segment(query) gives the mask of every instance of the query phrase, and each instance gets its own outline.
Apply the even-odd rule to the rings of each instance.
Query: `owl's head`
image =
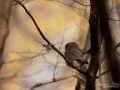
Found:
[[[70,42],[65,45],[65,50],[69,50],[72,49],[80,47],[74,42]]]

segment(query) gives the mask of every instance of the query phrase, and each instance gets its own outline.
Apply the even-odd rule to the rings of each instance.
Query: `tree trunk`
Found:
[[[89,67],[86,73],[86,81],[87,79],[86,83],[86,87],[85,90],[95,90],[95,82],[96,76],[99,66],[99,62],[100,48],[101,47],[100,40],[99,24],[99,15],[97,7],[95,0],[90,0],[91,5],[90,16],[89,21],[90,29],[90,33],[91,47],[91,58]]]
[[[120,84],[120,73],[118,60],[115,54],[115,52],[114,48],[111,34],[109,26],[108,17],[107,10],[106,9],[106,5],[104,0],[96,0],[96,2],[98,7],[101,23],[100,22],[101,27],[100,25],[101,29],[101,34],[103,35],[105,42],[105,51],[110,65],[111,73],[111,74],[113,78],[114,83]],[[120,86],[117,88],[112,88],[112,90],[120,90]]]

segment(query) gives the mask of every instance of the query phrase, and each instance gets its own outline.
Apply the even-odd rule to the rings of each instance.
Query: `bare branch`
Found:
[[[113,19],[109,17],[108,18],[109,20],[116,21],[120,21],[119,19]]]
[[[101,74],[102,77],[103,75],[108,73],[112,70],[108,69],[110,70],[107,70],[102,73]],[[115,51],[119,46],[120,48],[120,42],[115,46]],[[99,76],[101,75],[97,76],[95,77],[97,78],[101,77]],[[120,55],[117,51],[115,52],[119,55]],[[103,59],[105,59],[104,57]]]
[[[120,20],[116,19],[110,18],[113,8],[114,7],[113,0],[111,0],[112,6],[112,7],[108,16],[108,19],[114,21],[120,21]]]
[[[101,27],[100,31],[104,38],[105,42],[105,49],[106,55],[108,59],[110,66],[111,71],[111,75],[113,79],[114,82],[119,83],[120,83],[120,75],[119,66],[118,59],[115,54],[113,44],[113,42],[110,30],[109,23],[107,17],[108,19],[107,9],[106,11],[105,1],[103,0],[96,0],[98,1],[94,0],[97,2],[97,7],[99,12],[100,18],[100,27]],[[115,90],[120,90],[120,87],[119,87]]]
[[[115,47],[116,54],[117,53],[120,57],[120,53],[117,52],[117,48],[120,47],[120,41]]]
[[[55,78],[52,80],[47,81],[42,83],[38,83],[36,84],[32,87],[31,88],[30,90],[34,90],[33,89],[47,84],[56,82],[62,80],[66,79],[66,77],[60,77],[60,79],[56,78],[58,79]],[[107,70],[102,73],[101,72],[101,76],[102,76],[110,72],[110,70]],[[76,77],[78,75],[76,74],[77,75],[73,76],[75,75],[71,76],[68,76],[68,78],[71,77]],[[116,45],[117,48],[120,44],[120,43]],[[95,77],[97,78],[96,79],[100,77],[100,75]],[[90,52],[90,50],[87,51]]]
[[[115,51],[119,46],[120,48],[120,42],[115,46]]]
[[[77,23],[73,17],[72,17],[76,24],[85,35],[86,35],[86,32],[81,29],[81,28]]]
[[[23,4],[27,3],[29,1],[27,0],[22,0],[20,1],[21,3],[24,2]],[[17,5],[19,3],[15,3],[11,6]]]
[[[16,51],[12,51],[13,53],[15,53],[21,56],[22,58],[25,58],[25,59],[30,60],[31,63],[31,65],[34,59],[35,58],[40,56],[42,56],[43,59],[45,60],[45,62],[54,65],[45,58],[44,55],[48,54],[49,52],[48,50],[45,50],[45,49],[41,50],[40,52],[31,52],[31,51],[28,51],[26,52],[25,50],[24,52],[16,52]],[[24,54],[27,54],[27,55],[24,55]],[[46,51],[45,53],[44,51]],[[29,55],[27,56],[27,55]],[[44,52],[44,53],[43,52]]]
[[[54,78],[56,79],[45,81],[47,82],[38,83],[31,87],[30,90],[32,90],[38,87],[52,83],[63,80],[67,79],[71,77],[77,77],[79,75],[77,74],[73,75],[72,75],[64,77]]]
[[[28,0],[26,0],[24,3],[24,4],[28,2]]]
[[[16,2],[20,4],[29,16],[32,20],[39,33],[46,42],[47,42],[48,46],[49,46],[54,50],[62,57],[63,57],[63,59],[67,61],[66,57],[52,44],[44,35],[38,25],[33,17],[29,12],[25,6],[20,2],[17,0],[15,0]],[[85,75],[87,74],[83,71],[79,69],[79,70],[74,67],[73,68],[75,69],[79,72],[83,74],[84,75]]]
[[[80,1],[72,0],[75,2],[83,6],[92,6],[87,4],[86,5],[79,2]]]
[[[113,9],[113,0],[111,0],[112,4],[112,7],[110,11],[109,18],[111,14]]]
[[[69,7],[75,8],[78,9],[85,11],[85,9],[80,8],[73,6],[73,3],[69,5],[70,4],[66,4],[66,2],[63,2],[55,0],[48,0],[46,1],[56,2],[60,3]]]
[[[110,72],[112,70],[107,70],[105,71],[99,75],[95,77],[97,78],[96,79],[100,77],[101,76],[102,76]]]
[[[65,34],[66,28],[65,30],[66,24],[65,22],[65,24],[64,31],[62,37],[62,41],[58,50],[60,51],[63,44],[63,42]],[[57,66],[59,62],[58,63],[59,55],[58,53],[57,58],[56,65],[55,66],[53,74],[53,80],[55,77],[55,73]]]
[[[116,22],[118,21],[115,21],[115,29],[117,34],[119,35],[119,34],[116,27]]]
[[[79,9],[85,11],[84,16],[86,15],[86,18],[88,18],[86,13],[86,8],[89,6],[91,5],[87,4],[86,5],[81,3],[80,2],[76,0],[72,0],[73,2],[69,5],[70,4],[66,4],[68,3],[64,0],[64,2],[62,2],[58,0],[48,0],[46,1],[56,2],[60,3],[69,7]],[[80,5],[84,6],[85,8],[85,9],[82,9],[77,7],[72,4],[77,3]]]
[[[101,73],[101,77],[102,76],[112,71],[109,69]],[[95,77],[97,78],[96,79],[100,77],[100,75],[99,75]]]

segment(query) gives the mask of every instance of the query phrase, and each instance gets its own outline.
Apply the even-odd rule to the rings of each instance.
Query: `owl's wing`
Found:
[[[69,51],[65,51],[65,55],[67,59],[66,63],[68,66],[72,66],[72,61],[73,63],[74,59],[70,52]]]
[[[67,65],[74,68],[78,68],[82,66],[80,65],[84,65],[79,61],[81,60],[75,60],[73,56],[69,51],[65,51],[65,54],[67,61],[65,60]]]
[[[73,57],[77,60],[78,60],[82,61],[83,59],[83,54],[84,54],[82,50],[78,48],[74,48],[76,49],[71,49],[70,52]]]

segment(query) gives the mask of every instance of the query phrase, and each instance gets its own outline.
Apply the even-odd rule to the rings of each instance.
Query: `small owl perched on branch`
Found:
[[[79,68],[85,64],[88,64],[87,60],[88,58],[88,54],[83,52],[75,42],[70,42],[66,44],[65,47],[65,52],[66,60],[67,58],[66,64],[71,67],[81,69]]]

